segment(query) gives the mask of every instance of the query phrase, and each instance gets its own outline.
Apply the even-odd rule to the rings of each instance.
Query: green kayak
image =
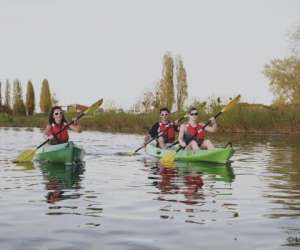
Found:
[[[196,152],[194,152],[190,150],[182,150],[176,153],[175,157],[175,161],[192,162],[204,162],[221,163],[223,164],[228,162],[232,155],[233,155],[234,151],[232,147],[228,147],[224,148],[218,148],[207,150],[200,150]],[[146,152],[150,155],[155,157],[160,158],[166,154],[167,153],[175,153],[176,148],[172,149],[161,149],[157,147],[153,144],[151,143],[146,146]]]
[[[33,159],[33,161],[44,162],[57,163],[68,164],[72,164],[80,162],[82,162],[84,154],[84,150],[70,141],[66,143],[54,145],[47,145],[37,150]]]

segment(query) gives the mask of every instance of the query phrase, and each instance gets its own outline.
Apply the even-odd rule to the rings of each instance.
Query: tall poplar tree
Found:
[[[29,80],[27,84],[26,99],[26,105],[27,115],[29,116],[33,115],[35,108],[35,95],[33,85],[31,81]]]
[[[40,97],[40,108],[42,113],[48,113],[50,110],[52,106],[51,94],[50,91],[49,84],[47,79],[44,79],[42,83],[42,85]]]
[[[166,107],[170,110],[172,110],[173,105],[175,101],[174,87],[173,78],[173,72],[174,64],[173,59],[170,53],[168,52],[164,55],[163,59],[163,63],[162,78],[160,84],[160,99],[161,105]]]
[[[177,93],[177,98],[176,102],[177,106],[177,111],[182,111],[184,107],[185,101],[186,101],[188,96],[188,92],[187,90],[188,88],[186,71],[183,65],[183,62],[181,57],[179,55],[176,59],[176,79],[177,85],[176,83]]]
[[[13,89],[13,114],[16,115],[26,115],[26,112],[24,103],[22,95],[22,87],[19,80],[17,78],[14,82]]]
[[[9,80],[6,80],[5,89],[5,98],[4,105],[6,110],[10,110],[11,108],[11,88]]]

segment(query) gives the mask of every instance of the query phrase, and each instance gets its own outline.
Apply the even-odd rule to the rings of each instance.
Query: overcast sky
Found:
[[[161,77],[163,54],[169,50],[174,56],[181,55],[187,71],[190,98],[194,97],[204,100],[211,96],[220,96],[225,98],[241,93],[244,101],[269,104],[272,99],[267,80],[262,73],[264,65],[273,58],[289,56],[287,33],[296,25],[300,23],[300,0],[209,0],[205,1],[197,0],[147,0],[15,0],[0,0],[0,80],[20,78],[24,87],[28,80],[32,79],[38,98],[42,79],[47,78],[50,84],[51,92],[55,92],[61,104],[75,103],[90,104],[102,97],[106,100],[113,100],[119,106],[127,108],[137,101],[144,91],[152,90]]]

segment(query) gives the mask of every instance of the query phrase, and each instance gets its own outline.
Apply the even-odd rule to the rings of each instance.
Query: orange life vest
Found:
[[[63,143],[68,141],[69,137],[67,128],[62,131],[62,132],[55,136],[59,141],[59,142]],[[65,125],[65,124],[62,125],[58,125],[53,123],[52,125],[51,123],[51,133],[54,135],[60,131]]]
[[[189,122],[186,127],[186,132],[189,138],[193,137],[200,143],[202,143],[205,137],[205,132],[203,128],[204,125],[198,123],[196,127],[193,127]]]
[[[171,122],[169,122],[166,124],[160,122],[159,125],[159,131],[163,133],[164,136],[166,136],[168,142],[174,142],[175,140],[176,133],[175,130],[174,124]]]

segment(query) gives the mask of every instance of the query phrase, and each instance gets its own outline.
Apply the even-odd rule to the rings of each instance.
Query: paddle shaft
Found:
[[[163,134],[161,133],[158,134],[158,135],[150,139],[137,149],[132,153],[134,154],[136,153],[143,148],[151,142],[156,139]]]

